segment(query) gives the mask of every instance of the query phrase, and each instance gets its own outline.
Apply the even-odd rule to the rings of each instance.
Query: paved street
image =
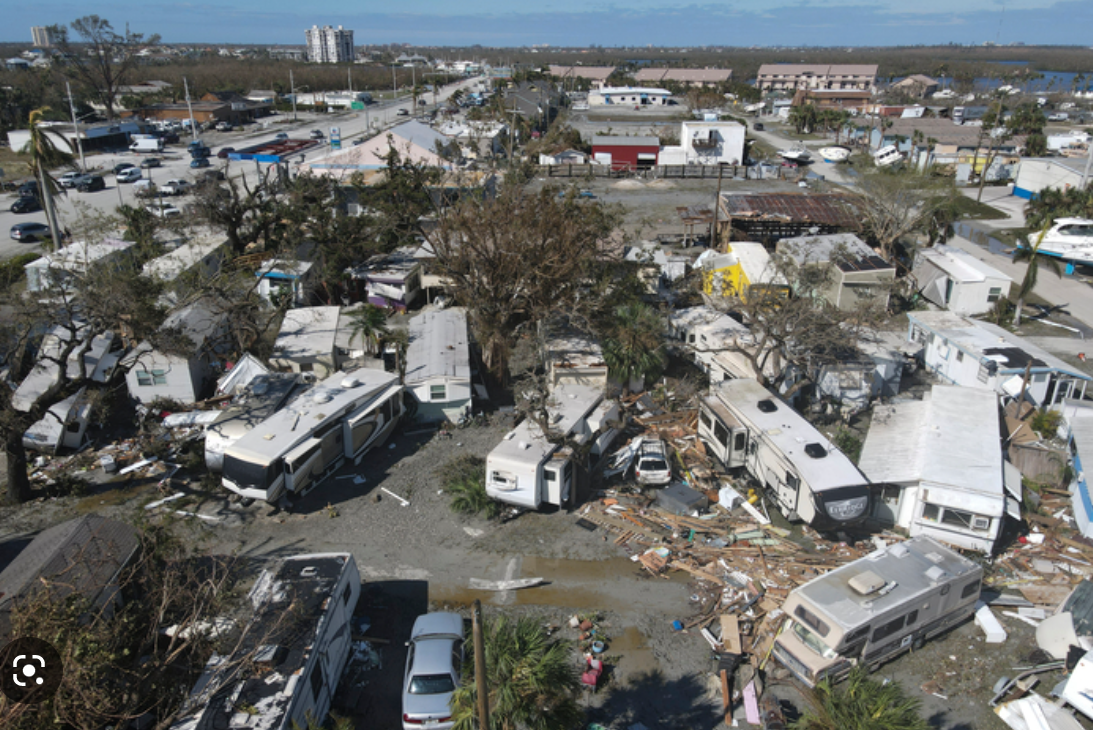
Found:
[[[252,182],[257,176],[255,164],[220,160],[214,156],[223,147],[245,148],[272,139],[276,133],[285,132],[294,138],[306,138],[311,130],[320,129],[328,139],[330,127],[340,127],[343,148],[364,134],[367,125],[377,132],[409,118],[397,116],[400,109],[411,111],[412,99],[405,97],[397,101],[375,104],[362,111],[321,114],[299,112],[297,121],[293,121],[291,111],[262,119],[263,126],[249,126],[245,132],[204,132],[200,136],[212,150],[211,162],[232,176],[243,175]],[[103,175],[107,188],[93,193],[79,193],[73,189],[59,199],[58,212],[61,226],[75,229],[83,217],[112,213],[119,204],[135,204],[142,202],[134,196],[132,183],[117,183],[110,171],[119,162],[138,164],[147,156],[127,151],[87,155],[87,166]],[[9,211],[16,198],[15,193],[0,196],[0,259],[6,259],[21,253],[40,250],[38,243],[19,243],[6,234],[14,224],[24,222],[46,222],[45,211],[19,215]],[[164,166],[143,171],[144,176],[159,184],[173,178],[192,180],[196,171],[189,167],[191,160],[185,148],[191,138],[185,135],[177,145],[171,145],[161,155]],[[441,89],[437,95],[438,102],[445,102],[457,88],[465,88],[478,83],[478,79],[469,79]],[[321,146],[305,152],[306,159],[313,159],[329,151],[325,141]],[[186,202],[186,197],[175,199],[180,206]],[[432,93],[425,97],[432,109]],[[13,171],[8,171],[9,176],[18,177]]]

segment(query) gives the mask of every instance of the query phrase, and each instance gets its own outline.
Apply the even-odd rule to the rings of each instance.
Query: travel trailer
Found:
[[[536,421],[528,418],[506,435],[500,444],[488,455],[486,463],[486,494],[493,499],[527,509],[539,509],[541,505],[570,506],[574,501],[575,473],[574,465],[583,466],[573,448],[562,440],[582,446],[591,442],[590,457],[596,458],[604,454],[617,434],[620,412],[618,404],[604,399],[602,388],[563,383],[554,387],[548,402],[550,434],[546,434]]]
[[[374,369],[361,369],[350,372],[338,372],[317,384],[309,391],[269,417],[225,450],[223,461],[223,485],[246,498],[276,503],[280,498],[301,495],[312,489],[338,469],[348,459],[355,459],[387,439],[404,413],[403,390],[397,375]]]
[[[902,154],[895,145],[888,145],[881,148],[874,153],[874,162],[877,167],[888,167],[900,162],[904,159]]]
[[[205,453],[206,465],[209,470],[217,473],[222,471],[225,451],[233,444],[309,388],[312,384],[304,376],[293,373],[265,373],[257,376],[234,398],[230,406],[218,412],[218,417],[205,428]]]
[[[862,520],[868,515],[870,489],[868,480],[857,467],[800,414],[752,378],[726,380],[713,388],[700,404],[698,434],[709,450],[728,470],[743,469],[764,488],[768,496],[790,520],[801,520],[820,530],[844,528]]]
[[[791,592],[782,608],[788,616],[773,645],[773,656],[802,682],[811,688],[827,677],[834,681],[844,678],[856,664],[865,664],[870,670],[908,649],[918,649],[927,641],[960,623],[972,615],[980,595],[982,567],[929,537],[921,536],[881,549],[809,581]]]

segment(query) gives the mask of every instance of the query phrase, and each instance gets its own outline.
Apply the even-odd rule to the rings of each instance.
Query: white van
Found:
[[[120,171],[115,175],[117,183],[127,183],[134,182],[142,178],[142,171],[138,168],[132,167]]]

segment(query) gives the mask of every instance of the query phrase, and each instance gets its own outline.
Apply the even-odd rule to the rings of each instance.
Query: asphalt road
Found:
[[[242,175],[252,182],[257,178],[256,163],[221,160],[215,154],[223,147],[245,148],[272,139],[276,133],[285,132],[292,138],[307,139],[311,130],[320,129],[326,137],[320,145],[304,152],[306,158],[313,159],[329,151],[330,127],[340,128],[343,148],[362,136],[368,127],[377,132],[406,120],[410,117],[397,115],[401,109],[413,114],[411,97],[371,105],[366,110],[321,114],[299,112],[294,122],[292,113],[280,114],[265,118],[260,125],[250,125],[240,132],[204,132],[199,137],[212,149],[211,168],[196,170],[189,168],[191,160],[186,150],[190,137],[182,137],[178,145],[169,145],[162,154],[140,154],[124,151],[87,155],[87,168],[102,174],[106,183],[105,190],[89,193],[80,193],[72,189],[58,199],[58,214],[61,227],[77,230],[81,222],[98,215],[113,213],[119,204],[135,205],[143,202],[134,195],[133,183],[118,183],[110,172],[117,163],[128,162],[139,165],[142,159],[152,156],[163,159],[163,166],[142,171],[144,176],[159,184],[173,178],[193,181],[196,175],[218,167],[231,177]],[[14,224],[25,222],[47,222],[45,211],[18,215],[9,211],[16,194],[5,194],[0,199],[0,231],[8,232]],[[0,260],[26,252],[42,250],[38,243],[20,243],[3,234],[0,240]],[[437,103],[445,102],[456,89],[474,86],[479,80],[475,77],[441,89],[437,95]],[[432,110],[433,94],[424,97],[429,103],[418,110]],[[186,196],[173,200],[181,206],[186,203]]]

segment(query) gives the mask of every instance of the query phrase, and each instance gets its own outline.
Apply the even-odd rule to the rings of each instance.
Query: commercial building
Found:
[[[634,77],[637,82],[643,84],[657,84],[669,81],[691,86],[698,86],[702,87],[715,86],[732,81],[732,69],[720,69],[642,68]]]
[[[1030,200],[1036,197],[1045,189],[1050,187],[1060,191],[1065,191],[1073,187],[1081,187],[1085,178],[1086,166],[1085,160],[1066,157],[1052,157],[1050,158],[1023,158],[1018,165],[1013,194],[1018,197]]]
[[[557,65],[549,65],[549,74],[564,82],[569,79],[585,79],[591,82],[592,88],[597,89],[602,88],[606,83],[608,77],[616,70],[616,66],[596,67]]]
[[[686,164],[715,165],[720,164],[741,164],[744,159],[745,129],[741,123],[730,121],[690,121],[681,123],[680,146],[665,146],[660,152],[659,163],[663,165]]]
[[[660,88],[638,87],[603,87],[589,93],[588,102],[591,107],[602,106],[629,106],[638,107],[667,105],[672,92]]]
[[[794,91],[801,89],[860,90],[874,92],[878,65],[856,64],[837,65],[819,64],[763,64],[759,70],[756,85],[763,92],[777,92]]]
[[[353,62],[354,55],[353,30],[344,30],[341,25],[336,29],[330,26],[324,26],[320,29],[317,25],[305,31],[308,61],[318,63],[332,63]]]

